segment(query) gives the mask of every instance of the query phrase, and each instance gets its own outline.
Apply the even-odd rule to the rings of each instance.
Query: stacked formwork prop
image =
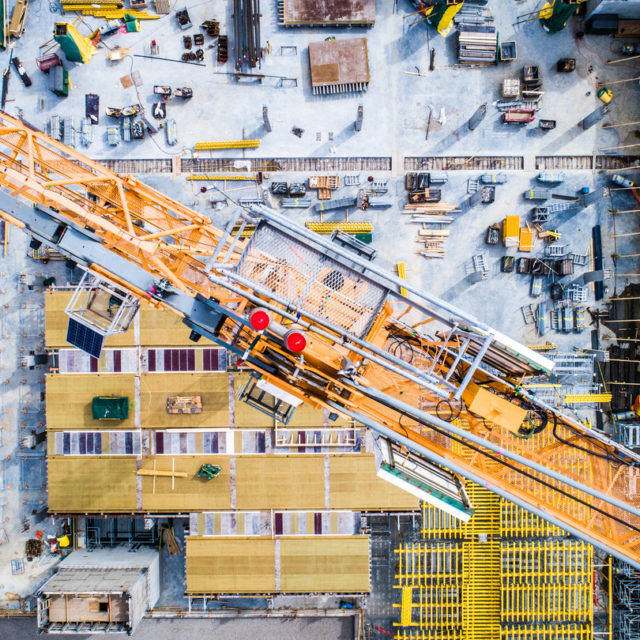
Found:
[[[612,587],[616,613],[615,617],[614,638],[618,640],[640,640],[640,572],[629,565],[620,561],[613,560],[613,582]]]
[[[397,550],[396,587],[399,591],[400,620],[396,625],[396,640],[591,640],[593,629],[593,551],[590,545],[568,537],[563,531],[476,485],[468,484],[467,490],[476,510],[469,522],[464,523],[430,506],[423,507],[422,542],[403,545]]]

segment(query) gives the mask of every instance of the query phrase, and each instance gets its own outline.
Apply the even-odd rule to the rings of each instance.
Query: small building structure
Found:
[[[82,549],[73,552],[61,562],[58,571],[40,587],[37,593],[37,619],[39,631],[49,633],[132,633],[146,612],[152,608],[158,600],[160,591],[159,554],[156,550],[142,547],[132,552],[127,546],[89,551]]]
[[[366,91],[370,80],[367,44],[366,37],[341,40],[327,40],[309,44],[309,53],[312,91],[315,95],[357,92]]]

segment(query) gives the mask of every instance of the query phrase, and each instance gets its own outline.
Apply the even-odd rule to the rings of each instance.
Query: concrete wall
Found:
[[[640,19],[640,0],[589,0],[587,6],[587,17],[598,14],[616,14],[621,18]]]
[[[158,561],[158,551],[143,547],[131,553],[127,547],[110,548],[98,549],[91,551],[80,549],[73,552],[60,563],[60,568],[80,568],[84,569],[91,568],[120,568],[124,569],[141,568],[147,568],[154,563]]]
[[[147,573],[147,603],[149,610],[154,607],[160,596],[160,558],[159,553],[155,552],[155,559],[152,560],[148,566]]]
[[[135,629],[137,625],[143,617],[148,608],[148,576],[142,573],[127,595],[130,609],[129,622],[131,632]]]

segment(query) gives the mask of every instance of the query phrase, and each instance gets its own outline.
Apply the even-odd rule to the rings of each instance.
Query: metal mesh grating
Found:
[[[262,223],[253,235],[236,269],[237,273],[269,289],[276,299],[327,320],[359,336],[364,337],[386,298],[387,290],[360,273],[343,265],[319,251],[270,226]]]

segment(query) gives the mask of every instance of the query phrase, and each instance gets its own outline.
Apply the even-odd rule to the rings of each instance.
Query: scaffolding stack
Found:
[[[428,505],[423,506],[422,540],[401,545],[395,552],[397,556],[396,583],[400,601],[394,605],[400,609],[400,621],[394,624],[396,640],[591,640],[593,629],[593,549],[589,544],[568,537],[565,532],[478,486],[468,482],[467,491],[476,511],[467,524]]]

